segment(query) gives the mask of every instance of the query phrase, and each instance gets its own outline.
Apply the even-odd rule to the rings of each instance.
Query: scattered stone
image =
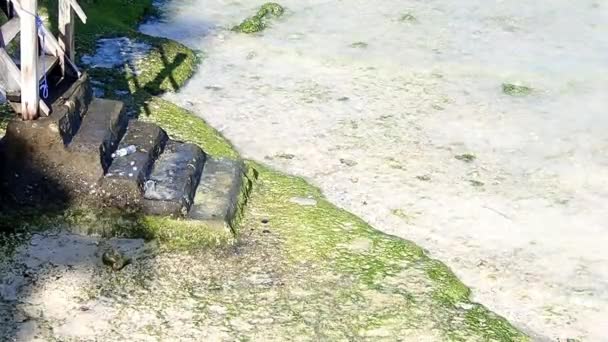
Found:
[[[344,102],[349,100],[349,97],[343,96],[345,97],[341,97],[336,100],[339,101]]]
[[[368,47],[368,44],[364,42],[355,42],[350,45],[351,48],[358,48],[363,49]]]
[[[464,154],[455,156],[455,159],[462,161],[466,163],[470,163],[476,160],[476,156],[468,153],[466,153]]]
[[[274,156],[277,158],[286,159],[290,160],[295,158],[295,155],[293,154],[285,153],[281,153]]]
[[[416,176],[417,179],[421,181],[427,181],[427,182],[431,180],[431,177],[428,175],[419,175],[421,176]]]
[[[341,158],[340,161],[340,163],[350,167],[356,166],[358,163],[356,161],[348,159],[345,159]]]
[[[507,94],[508,95],[516,97],[520,97],[527,96],[531,94],[533,90],[531,87],[526,86],[507,83],[503,83],[502,86],[503,93]]]
[[[476,187],[480,187],[486,185],[483,182],[475,180],[469,180],[469,181],[471,185]]]
[[[131,262],[130,258],[124,256],[121,252],[114,248],[110,247],[102,255],[102,260],[103,264],[111,268],[115,271],[119,271]]]
[[[410,13],[405,13],[400,17],[399,21],[407,23],[417,23],[418,21],[416,17]]]
[[[246,57],[247,60],[251,60],[255,58],[256,56],[257,58],[257,53],[254,51],[252,51],[248,53]]]
[[[305,206],[315,206],[317,205],[317,201],[316,200],[312,198],[300,197],[294,197],[290,199],[290,202],[300,205]]]
[[[413,218],[412,215],[408,214],[405,210],[401,209],[394,209],[390,212],[392,212],[392,214],[400,218],[406,220],[404,221],[409,221]]]

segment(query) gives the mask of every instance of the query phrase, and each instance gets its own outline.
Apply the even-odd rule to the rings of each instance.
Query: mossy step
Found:
[[[167,133],[157,125],[140,121],[132,120],[129,124],[126,132],[118,147],[118,150],[126,149],[133,145],[136,148],[136,152],[122,156],[115,156],[107,172],[102,181],[102,192],[105,196],[105,201],[108,206],[122,208],[139,206],[143,195],[143,187],[154,161],[162,152],[168,139]]]
[[[174,141],[168,141],[164,151],[157,160],[149,177],[145,183],[143,206],[143,210],[146,214],[157,215],[167,215],[177,217],[186,215],[189,211],[193,201],[195,191],[200,179],[206,157],[205,153],[197,146],[193,144]]]
[[[193,205],[188,216],[192,219],[203,222],[212,229],[222,229],[230,226],[235,217],[237,211],[239,196],[241,192],[243,178],[245,174],[245,166],[243,162],[229,159],[216,159],[210,158],[206,162],[194,199]]]
[[[92,179],[99,180],[103,175],[111,163],[111,154],[116,150],[119,141],[122,137],[126,129],[128,121],[124,108],[124,104],[118,101],[95,98],[91,103],[78,131],[68,147],[73,159],[71,164],[77,168],[74,171],[80,174],[87,175]]]

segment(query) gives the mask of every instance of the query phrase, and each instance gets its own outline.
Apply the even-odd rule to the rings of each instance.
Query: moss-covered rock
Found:
[[[505,94],[516,97],[521,97],[530,95],[533,91],[533,89],[532,88],[527,86],[508,83],[503,83],[502,86],[502,90]]]
[[[282,16],[284,12],[284,8],[280,5],[276,3],[264,3],[255,15],[246,19],[240,24],[231,29],[236,32],[246,33],[248,34],[260,32],[264,30],[267,26],[267,22],[269,18],[274,17],[278,17]]]

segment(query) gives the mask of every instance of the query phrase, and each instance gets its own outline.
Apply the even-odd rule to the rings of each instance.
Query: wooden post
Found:
[[[21,0],[21,6],[26,14],[21,16],[21,88],[22,119],[26,120],[35,120],[38,116],[39,91],[38,60],[39,51],[36,19],[33,14],[37,13],[37,0]]]
[[[60,62],[64,76],[67,62],[66,64],[65,58],[68,58],[72,61],[74,61],[75,53],[75,47],[74,30],[75,26],[74,19],[74,13],[71,2],[70,0],[59,0],[58,27],[59,25],[59,42],[61,47],[65,52],[65,57]]]

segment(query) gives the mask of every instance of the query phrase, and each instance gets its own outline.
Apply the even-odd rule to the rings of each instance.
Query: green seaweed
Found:
[[[468,153],[464,153],[466,154],[456,155],[454,158],[458,160],[462,161],[466,163],[471,163],[476,160],[476,156],[472,154]]]
[[[364,42],[355,42],[350,45],[351,48],[358,48],[363,49],[368,47],[368,43]]]
[[[532,88],[527,86],[508,83],[503,83],[502,86],[502,90],[505,94],[516,97],[522,97],[530,95],[533,91],[533,89]]]
[[[260,7],[260,8],[254,16],[247,18],[240,24],[232,28],[233,31],[243,33],[250,34],[260,32],[264,30],[267,26],[267,21],[272,17],[281,17],[284,13],[284,8],[280,5],[276,3],[266,3]]]
[[[410,13],[406,13],[400,16],[399,21],[403,22],[412,23],[417,23],[418,21],[416,17]]]

